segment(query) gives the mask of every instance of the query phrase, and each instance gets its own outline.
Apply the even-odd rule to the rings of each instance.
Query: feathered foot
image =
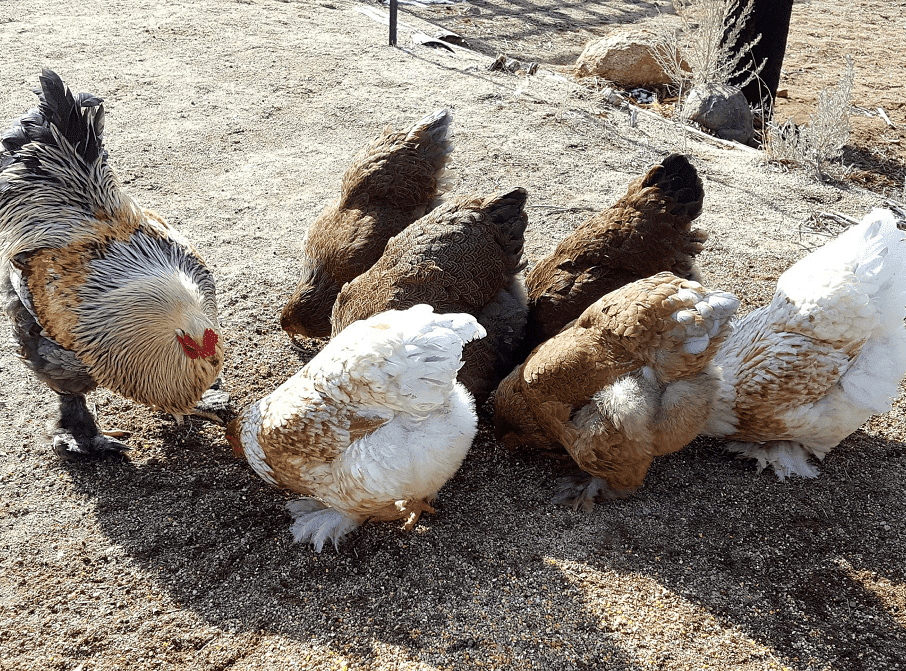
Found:
[[[811,455],[823,460],[823,454],[813,453],[806,449],[802,443],[795,441],[778,441],[757,443],[734,441],[728,442],[725,447],[730,451],[739,453],[740,458],[750,458],[758,460],[758,473],[768,466],[772,467],[775,473],[780,480],[796,475],[806,478],[816,478],[819,474],[819,470],[808,460]]]
[[[316,552],[320,553],[326,540],[332,540],[336,550],[340,541],[350,532],[359,526],[358,522],[340,511],[326,506],[315,499],[303,498],[286,504],[287,509],[294,519],[290,529],[296,542],[311,542]]]
[[[432,506],[428,500],[419,500],[415,501],[409,500],[407,501],[397,501],[395,505],[400,512],[404,514],[408,513],[407,520],[403,528],[407,531],[414,529],[418,522],[422,513],[435,514],[436,510]]]
[[[130,450],[128,445],[106,437],[98,430],[94,416],[88,407],[85,396],[80,394],[70,395],[59,394],[58,398],[59,402],[59,417],[53,432],[52,450],[61,458],[70,461],[121,453]],[[110,431],[107,435],[121,437],[129,434],[122,431]]]
[[[552,501],[556,505],[570,506],[574,511],[579,510],[586,513],[593,511],[595,502],[599,503],[608,500],[623,499],[632,494],[632,490],[616,490],[606,480],[582,473],[584,474],[568,476],[558,479],[558,490]]]

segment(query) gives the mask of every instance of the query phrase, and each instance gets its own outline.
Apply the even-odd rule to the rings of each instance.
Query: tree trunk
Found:
[[[739,68],[755,69],[762,61],[766,61],[763,69],[755,79],[742,88],[743,93],[751,106],[758,108],[764,106],[766,119],[772,109],[778,86],[785,52],[792,10],[793,0],[753,0],[753,8],[734,45],[734,52],[761,34],[761,39],[740,61]],[[741,76],[733,79],[730,83],[738,86],[749,74],[745,73]],[[735,15],[739,15],[746,4],[746,0],[740,0]]]

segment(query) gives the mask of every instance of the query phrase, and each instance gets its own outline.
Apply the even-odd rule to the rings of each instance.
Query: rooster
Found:
[[[710,362],[727,332],[729,319],[739,305],[735,295],[720,291],[707,291],[699,284],[665,272],[627,285],[600,298],[558,334],[534,350],[526,361],[501,382],[495,395],[495,433],[509,448],[523,444],[542,449],[559,443],[588,475],[566,479],[555,501],[588,511],[597,501],[627,497],[640,486],[654,457],[677,451],[697,436],[706,424],[718,391],[719,373]]]
[[[434,512],[431,505],[441,487],[455,474],[464,459],[477,430],[477,417],[471,396],[456,379],[464,344],[486,333],[470,314],[434,314],[430,306],[418,305],[404,311],[388,311],[354,323],[330,340],[319,354],[272,393],[244,409],[227,427],[226,438],[238,455],[243,455],[263,480],[307,497],[287,505],[294,519],[291,530],[297,542],[311,542],[319,553],[327,539],[336,545],[348,533],[367,520],[406,520],[406,529],[414,528],[422,512]]]
[[[524,233],[528,220],[524,208],[528,193],[523,188],[517,188],[484,198],[460,197],[436,208],[390,240],[382,256],[372,268],[344,286],[336,300],[331,317],[334,336],[352,322],[389,309],[404,309],[420,303],[430,304],[439,313],[466,312],[475,316],[487,333],[486,337],[466,345],[459,379],[473,395],[480,408],[503,377],[517,364],[516,353],[524,335],[527,309],[524,284],[522,280]]]
[[[100,433],[85,396],[99,385],[140,403],[173,414],[179,422],[189,412],[217,418],[197,405],[218,377],[223,363],[223,345],[217,318],[213,274],[182,235],[151,210],[142,210],[121,188],[103,147],[104,109],[100,97],[85,93],[74,96],[56,73],[44,69],[40,78],[39,105],[2,136],[3,151],[0,155],[0,290],[21,360],[59,396],[59,414],[52,436],[54,449],[62,458],[123,451],[127,446]],[[224,396],[216,393],[207,397],[220,404]]]
[[[388,128],[356,157],[343,176],[340,198],[328,206],[309,227],[304,238],[301,277],[295,290],[281,313],[281,326],[295,342],[296,337],[328,337],[331,332],[330,318],[332,306],[342,286],[370,268],[380,257],[388,240],[423,215],[439,202],[443,186],[442,179],[453,148],[450,133],[452,116],[448,110],[439,110],[421,119],[406,132],[395,132]]]
[[[702,249],[708,233],[690,226],[702,211],[704,190],[695,168],[684,155],[672,154],[630,183],[625,195],[608,209],[593,215],[557,246],[555,251],[532,267],[525,280],[529,301],[528,330],[523,349],[524,353],[558,333],[563,326],[576,318],[591,304],[605,294],[631,282],[665,271],[686,279],[701,280],[693,259]]]
[[[729,438],[728,449],[758,460],[761,469],[769,464],[781,479],[793,475],[816,477],[819,471],[809,462],[810,456],[822,461],[827,453],[874,414],[889,411],[906,371],[906,334],[903,323],[906,312],[906,242],[890,210],[874,209],[863,221],[796,263],[781,275],[771,303],[732,323],[732,331],[713,359],[722,371],[720,393],[704,435]]]

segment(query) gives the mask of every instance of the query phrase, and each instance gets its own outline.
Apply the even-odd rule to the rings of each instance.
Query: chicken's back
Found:
[[[323,337],[330,335],[330,312],[337,294],[344,284],[366,271],[379,259],[388,240],[419,218],[436,205],[444,189],[444,174],[453,148],[451,134],[452,114],[447,110],[438,110],[422,119],[405,132],[395,132],[389,129],[357,155],[343,177],[340,198],[325,209],[306,231],[300,263],[301,278],[281,315],[281,327],[291,335]]]
[[[526,345],[528,349],[553,336],[566,324],[579,316],[585,308],[602,296],[628,283],[665,271],[686,279],[698,279],[694,258],[701,250],[708,234],[699,229],[692,229],[691,224],[701,213],[704,196],[703,186],[695,168],[684,155],[672,154],[629,185],[627,193],[610,208],[593,216],[578,227],[575,232],[559,243],[555,251],[533,267],[526,277],[530,311]]]
[[[527,216],[524,209],[527,196],[525,189],[519,188],[484,198],[462,197],[437,208],[390,240],[383,255],[373,267],[345,286],[337,298],[331,319],[334,337],[353,322],[390,309],[400,310],[422,303],[430,305],[439,313],[466,312],[475,316],[487,332],[487,336],[466,346],[460,379],[475,396],[477,403],[482,404],[499,381],[516,364],[512,357],[522,341],[527,310],[524,290],[519,274],[524,266],[523,249]]]

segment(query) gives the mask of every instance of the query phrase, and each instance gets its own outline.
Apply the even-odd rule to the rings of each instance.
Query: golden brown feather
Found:
[[[518,188],[485,198],[461,197],[437,208],[391,239],[381,257],[373,267],[343,287],[335,303],[331,320],[334,336],[351,323],[391,309],[400,310],[422,303],[430,305],[439,313],[469,313],[487,330],[487,337],[467,344],[463,356],[465,362],[458,378],[473,395],[479,407],[516,362],[514,358],[523,336],[527,310],[523,285],[519,275],[524,265],[522,254],[527,217],[524,208],[528,192]]]
[[[678,450],[694,438],[706,423],[717,390],[718,376],[709,363],[726,334],[728,321],[738,305],[736,298],[724,292],[708,292],[698,284],[665,272],[625,286],[599,299],[557,335],[534,350],[525,363],[511,373],[498,388],[495,398],[496,433],[510,447],[524,442],[539,448],[554,443],[562,445],[584,471],[605,482],[582,483],[578,488],[569,488],[561,500],[587,509],[598,499],[627,496],[641,485],[653,457]]]

